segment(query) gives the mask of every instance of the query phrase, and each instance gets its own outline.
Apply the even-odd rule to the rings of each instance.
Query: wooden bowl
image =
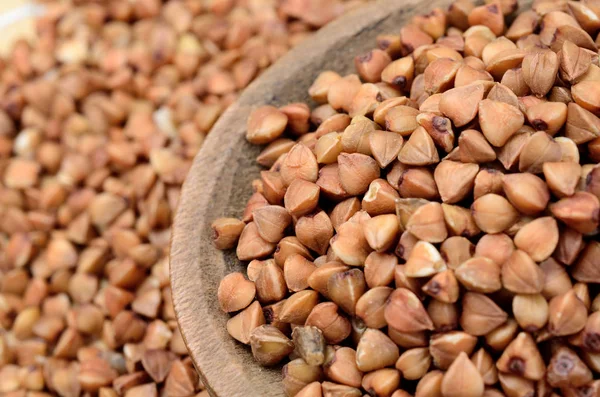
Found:
[[[245,138],[247,117],[252,109],[263,104],[283,105],[293,102],[310,102],[307,90],[319,72],[329,69],[344,74],[354,72],[354,57],[375,47],[376,35],[383,33],[395,33],[416,14],[427,12],[436,6],[446,7],[450,0],[380,0],[355,10],[330,24],[285,56],[246,89],[237,102],[229,108],[215,125],[196,158],[184,185],[174,226],[171,248],[171,276],[174,306],[184,340],[203,381],[211,395],[221,397],[284,397],[281,381],[281,368],[265,369],[254,362],[249,348],[233,340],[226,331],[226,322],[229,316],[220,311],[216,297],[217,288],[222,277],[234,271],[245,271],[245,264],[238,261],[233,251],[223,253],[212,246],[210,224],[218,217],[241,217],[245,204],[251,193],[251,181],[259,176],[260,167],[254,161],[261,148],[249,144]]]

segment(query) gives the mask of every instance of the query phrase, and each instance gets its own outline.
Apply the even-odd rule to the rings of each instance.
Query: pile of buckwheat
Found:
[[[295,103],[279,108],[265,106],[255,109],[248,119],[247,138],[253,144],[268,144],[256,160],[269,169],[261,172],[241,220],[224,217],[213,222],[215,247],[222,249],[234,248],[240,261],[248,261],[247,274],[233,273],[223,278],[217,293],[222,310],[233,315],[226,325],[230,336],[250,347],[257,362],[268,367],[283,362],[283,386],[287,396],[462,397],[600,397],[600,242],[598,236],[600,207],[600,71],[598,56],[600,21],[600,1],[534,0],[532,9],[517,14],[516,0],[489,1],[478,7],[468,0],[457,0],[446,10],[438,8],[377,39],[377,48],[355,58],[356,74],[341,76],[332,71],[322,71],[308,91],[318,107]]]
[[[9,56],[0,62],[0,395],[4,397],[85,396],[113,397],[208,396],[193,367],[175,321],[168,275],[168,249],[171,223],[185,175],[211,126],[240,90],[277,59],[314,30],[361,1],[342,3],[336,0],[128,0],[84,1],[45,1],[46,15],[37,21],[37,40],[33,43],[17,42]]]

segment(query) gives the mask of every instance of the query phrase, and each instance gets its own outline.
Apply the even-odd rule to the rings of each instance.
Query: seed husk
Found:
[[[307,248],[299,241],[297,237],[293,236],[287,236],[282,239],[277,246],[273,258],[275,262],[279,267],[283,268],[286,260],[291,256],[295,254],[299,254],[311,261],[313,258]]]
[[[250,344],[250,336],[253,330],[261,325],[265,324],[264,314],[259,302],[255,301],[240,313],[228,320],[227,325],[227,331],[232,337],[242,343],[246,344]]]
[[[335,344],[339,343],[348,337],[351,331],[351,326],[349,320],[338,312],[338,306],[332,302],[324,302],[315,306],[306,320],[305,326],[315,326],[321,330],[326,340],[329,344]]]
[[[250,335],[250,343],[255,360],[264,366],[271,366],[277,364],[293,351],[294,347],[294,343],[290,340],[278,329],[271,325],[263,325],[254,329]]]
[[[565,136],[571,139],[578,144],[588,142],[600,135],[600,118],[576,103],[572,102],[568,104],[567,113],[567,118],[565,130]]]
[[[439,162],[439,156],[433,140],[431,137],[423,127],[419,126],[412,133],[409,138],[404,144],[398,155],[398,159],[402,164],[417,166],[422,166],[434,164]]]
[[[406,231],[401,234],[397,247],[396,245],[395,254],[400,258],[406,260],[410,257],[412,250],[418,241],[417,237]]]
[[[600,279],[597,268],[598,264],[598,254],[600,251],[600,245],[596,240],[588,242],[576,263],[572,271],[572,275],[577,281],[584,282],[589,282],[593,283],[597,282],[596,280]]]
[[[485,99],[479,103],[479,121],[481,128],[483,134],[486,138],[493,146],[498,147],[504,146],[509,139],[523,126],[524,121],[524,117],[518,108],[503,102],[494,101],[490,99]]]
[[[353,221],[349,220],[338,228],[338,233],[331,239],[330,244],[333,251],[341,260],[344,263],[351,266],[359,266],[363,265],[367,257],[372,250],[369,245],[364,234],[362,225]]]
[[[438,369],[447,370],[456,359],[463,353],[470,355],[473,351],[477,342],[477,338],[464,332],[458,331],[452,331],[441,334],[435,335],[431,338],[429,350],[433,359],[433,363]]]
[[[334,232],[329,216],[323,211],[318,211],[318,212],[303,216],[296,222],[295,230],[297,238],[303,245],[322,255],[327,251],[329,239],[333,236]]]
[[[333,82],[329,87],[327,94],[327,101],[334,109],[349,112],[351,103],[361,86],[360,78],[355,74],[350,74]]]
[[[531,295],[527,294],[523,295],[516,295],[513,299],[512,307],[515,318],[521,328],[528,332],[534,332],[539,330],[544,327],[548,319],[548,304],[546,300],[542,295],[538,294]]]
[[[433,324],[426,311],[416,295],[406,288],[397,288],[390,296],[384,312],[386,320],[389,326],[401,332],[415,332],[433,329]]]
[[[235,218],[219,218],[212,223],[211,226],[213,230],[213,243],[217,249],[229,249],[234,247],[238,240],[245,226],[245,223]]]
[[[457,61],[447,58],[441,58],[435,60],[428,65],[423,74],[424,76],[424,83],[425,91],[429,93],[430,95],[446,91],[451,87],[457,72],[461,65]]]
[[[256,295],[259,301],[264,303],[275,302],[281,300],[286,296],[287,290],[283,270],[273,262],[268,262],[261,268],[255,283],[256,289]]]
[[[361,337],[358,343],[356,353],[356,364],[359,370],[364,372],[368,372],[384,368],[395,364],[399,357],[399,351],[398,347],[387,335],[380,331],[375,329],[367,329]]]
[[[386,83],[391,84],[405,92],[411,85],[414,75],[414,62],[413,57],[407,56],[391,62],[381,71],[381,80]]]
[[[433,243],[438,243],[444,241],[447,236],[447,231],[444,219],[444,214],[442,210],[442,206],[438,203],[432,202],[418,208],[410,217],[406,225],[406,230],[421,240]]]
[[[469,14],[468,19],[470,26],[479,25],[487,26],[495,35],[501,35],[505,29],[504,16],[499,3],[492,3],[473,8]]]
[[[559,68],[559,60],[557,55],[553,51],[547,50],[543,50],[527,54],[523,60],[523,74],[525,81],[535,95],[542,96],[546,95],[550,90],[554,84],[555,78]]]
[[[284,196],[284,201],[285,209],[292,215],[296,217],[300,217],[313,211],[318,205],[320,189],[316,184],[300,179],[296,179],[289,186]]]
[[[454,161],[444,160],[436,167],[434,174],[434,178],[443,202],[448,204],[452,204],[460,201],[467,197],[467,196],[473,188],[475,178],[479,170],[479,165],[470,163],[462,163]]]
[[[528,254],[535,262],[541,262],[549,257],[554,251],[558,243],[559,237],[559,233],[558,226],[555,219],[551,217],[542,217],[534,220],[521,228],[514,237],[514,241],[517,248],[522,250]]]
[[[519,250],[515,250],[508,259],[502,266],[502,281],[503,287],[512,292],[519,294],[536,294],[542,292],[544,281],[544,275],[542,271],[526,252]]]
[[[307,364],[317,366],[323,364],[325,359],[325,340],[322,331],[318,328],[314,326],[301,326],[294,329],[292,333],[293,342],[295,347],[295,351]]]
[[[549,314],[548,329],[550,333],[557,336],[570,335],[574,334],[582,330],[585,326],[587,318],[587,310],[584,304],[577,297],[574,290],[573,289],[561,295],[555,297],[550,300],[549,307]]]
[[[396,159],[401,149],[404,142],[402,136],[395,133],[384,131],[374,131],[369,136],[369,143],[371,152],[381,168],[385,168]]]
[[[509,345],[498,360],[497,365],[498,370],[502,372],[524,377],[524,378],[536,381],[542,379],[545,373],[546,367],[534,340],[528,333],[520,332],[517,336]]]
[[[367,220],[363,224],[363,232],[368,243],[372,249],[378,252],[382,252],[386,251],[396,243],[399,230],[399,226],[397,216],[394,214],[387,214],[385,215],[379,215]]]
[[[327,99],[328,91],[332,84],[342,78],[337,72],[327,70],[320,73],[312,84],[308,91],[308,92],[312,99],[319,103],[326,103]]]
[[[429,280],[422,288],[423,292],[442,302],[453,303],[458,300],[459,293],[459,289],[456,277],[452,270],[445,270],[445,271],[438,273]]]
[[[407,261],[405,270],[407,277],[428,277],[440,272],[446,270],[446,264],[435,246],[425,241],[420,241],[415,244]]]
[[[484,257],[475,257],[463,262],[455,271],[456,277],[461,284],[468,290],[481,293],[491,293],[499,290],[503,287],[500,278],[501,266],[492,260]]]
[[[405,351],[396,361],[395,368],[401,371],[402,377],[409,380],[417,380],[425,376],[429,369],[431,364],[431,356],[427,348],[413,348]]]
[[[332,381],[352,387],[360,387],[363,378],[363,374],[357,366],[357,354],[355,350],[347,347],[336,347],[328,346],[326,349],[326,355],[323,367],[325,376]]]
[[[574,351],[566,347],[560,347],[553,355],[548,366],[547,379],[549,384],[553,387],[571,387],[575,388],[584,386],[592,381],[592,373],[586,365],[577,355]]]
[[[246,308],[254,299],[256,291],[256,288],[253,282],[245,279],[241,273],[237,272],[235,273],[231,273],[221,280],[218,291],[218,299],[222,310],[226,312],[234,312]]]
[[[380,173],[379,167],[372,157],[357,153],[348,154],[343,153],[338,157],[339,167],[339,177],[341,185],[346,192],[353,195],[363,194],[367,191],[370,183],[379,177]]]
[[[395,162],[392,170],[388,173],[387,178],[390,182],[391,186],[396,188],[401,197],[407,197],[421,198],[429,200],[433,200],[439,198],[439,192],[433,174],[428,168],[422,167],[408,167],[399,162]]]
[[[543,164],[543,172],[547,185],[555,196],[562,198],[572,196],[575,192],[581,172],[581,167],[578,163],[570,162],[547,162]]]
[[[512,254],[515,249],[512,239],[505,234],[501,233],[499,234],[487,234],[481,237],[475,248],[475,257],[479,256],[491,259],[496,263],[500,265],[504,264]]]
[[[240,260],[250,260],[263,258],[272,253],[275,249],[276,245],[263,239],[258,232],[258,228],[255,222],[249,222],[244,228],[240,236],[236,252],[237,255]]]
[[[499,326],[506,322],[508,317],[506,313],[489,298],[482,294],[467,292],[462,299],[463,311],[460,318],[460,323],[463,330],[469,334],[477,336],[485,335]]]
[[[387,324],[384,315],[384,310],[387,299],[393,290],[391,288],[384,286],[373,288],[364,293],[359,299],[356,304],[355,311],[356,316],[362,320],[367,327],[375,329],[384,328]]]
[[[415,397],[424,397],[428,396],[435,397],[442,397],[441,387],[444,376],[444,372],[438,370],[434,370],[425,375],[418,383],[416,388]]]
[[[471,208],[474,220],[478,227],[483,231],[490,234],[503,232],[512,226],[518,219],[518,213],[514,207],[503,197],[496,194],[487,194],[475,200]]]
[[[423,127],[431,137],[437,146],[443,149],[444,151],[449,152],[453,149],[454,145],[455,136],[449,119],[435,114],[436,113],[425,113],[421,112],[416,118],[419,125]]]
[[[268,205],[255,210],[253,214],[254,222],[256,224],[257,230],[261,238],[270,243],[277,243],[284,237],[285,229],[290,225],[292,220],[290,215],[286,209],[280,206],[272,205]]]
[[[398,263],[398,259],[397,256],[391,254],[385,253],[371,252],[365,260],[364,273],[366,282],[370,289],[372,288],[389,285],[394,279],[395,268]]]
[[[493,161],[496,159],[496,153],[481,133],[476,130],[469,129],[462,132],[458,141],[459,145],[460,159],[462,163],[485,163]]]
[[[303,290],[293,294],[287,299],[285,301],[278,315],[278,320],[292,324],[303,324],[313,309],[318,303],[319,297],[317,291]]]
[[[336,273],[331,275],[327,283],[327,290],[329,298],[350,315],[354,315],[356,304],[361,296],[363,295],[366,289],[366,284],[363,272],[358,269],[352,269],[344,272]]]
[[[540,264],[540,267],[544,273],[544,287],[541,293],[546,299],[550,299],[556,296],[561,295],[569,291],[572,287],[572,283],[570,278],[564,267],[559,264],[554,258],[549,258]]]
[[[444,375],[441,387],[442,395],[450,397],[460,396],[471,397],[483,396],[484,386],[483,379],[477,368],[469,359],[468,355],[462,351],[457,357]]]
[[[475,251],[475,247],[467,238],[460,236],[453,236],[443,242],[440,248],[440,252],[450,269],[455,269],[462,263],[472,257]]]
[[[288,118],[283,112],[272,106],[265,106],[255,109],[250,115],[247,125],[246,139],[253,144],[264,144],[272,142],[282,134],[286,127],[288,122]]]
[[[494,361],[491,355],[483,348],[481,348],[475,353],[471,356],[471,360],[477,369],[481,376],[485,385],[495,385],[498,381],[498,376]]]
[[[322,384],[323,396],[338,396],[357,397],[361,397],[362,393],[359,389],[350,386],[342,385],[330,382],[323,382]]]
[[[575,194],[567,198],[562,199],[550,206],[550,210],[554,216],[572,228],[583,234],[592,233],[597,229],[599,220],[600,204],[597,197],[587,192],[576,192]]]
[[[321,367],[309,365],[301,358],[297,358],[284,365],[282,372],[284,390],[287,395],[295,395],[306,386],[311,383],[320,381],[322,377],[322,372]]]

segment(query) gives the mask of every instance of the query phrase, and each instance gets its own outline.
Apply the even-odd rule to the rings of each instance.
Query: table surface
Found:
[[[37,5],[31,0],[0,0],[0,30],[2,33],[0,36],[0,55],[6,55],[14,41],[19,38],[26,38],[30,40],[34,37],[34,18],[41,13],[41,6]]]

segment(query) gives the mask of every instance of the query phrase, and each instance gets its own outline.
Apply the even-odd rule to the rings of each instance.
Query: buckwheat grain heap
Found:
[[[32,43],[18,41],[9,55],[0,62],[0,395],[4,397],[89,396],[165,397],[208,396],[192,364],[174,318],[168,272],[168,250],[171,223],[185,175],[212,124],[253,78],[314,30],[359,2],[291,0],[122,0],[88,1],[44,1],[48,13],[36,22],[37,40]]]
[[[534,1],[532,9],[517,14],[516,0],[488,1],[478,7],[469,0],[457,0],[445,10],[438,8],[377,39],[377,48],[355,58],[356,73],[342,76],[333,71],[322,71],[308,91],[318,107],[296,102],[279,108],[263,106],[254,110],[248,119],[247,138],[253,144],[267,145],[256,160],[266,168],[253,183],[254,190],[241,219],[221,218],[213,222],[215,247],[236,250],[238,259],[248,263],[246,274],[234,273],[223,278],[217,293],[222,310],[231,314],[226,328],[234,339],[249,346],[256,361],[265,367],[283,363],[283,388],[288,396],[307,397],[408,397],[584,397],[600,395],[600,246],[598,235],[600,207],[600,69],[598,61],[600,1]]]

